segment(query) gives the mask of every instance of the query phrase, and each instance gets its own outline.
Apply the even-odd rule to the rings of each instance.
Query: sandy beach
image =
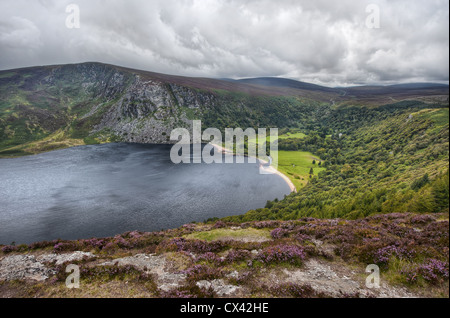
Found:
[[[276,169],[272,166],[264,166],[260,165],[260,170],[262,170],[266,173],[271,174],[276,174],[280,176],[287,183],[290,188],[291,192],[297,192],[297,190],[295,186],[292,182],[287,176]],[[233,151],[230,150],[223,147],[219,145],[214,144],[210,144],[213,145],[220,153],[225,154],[229,154],[234,155]],[[267,164],[268,164],[268,162],[262,159],[256,158],[258,160],[262,163]]]

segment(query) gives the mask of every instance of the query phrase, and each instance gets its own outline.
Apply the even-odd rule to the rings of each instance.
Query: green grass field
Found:
[[[295,133],[289,133],[282,135],[279,136],[279,139],[284,139],[293,138],[302,139],[306,137],[306,134],[299,132]]]
[[[198,232],[186,235],[185,237],[188,239],[197,239],[209,241],[209,242],[222,239],[226,239],[233,238],[236,240],[248,239],[259,240],[268,240],[271,238],[270,231],[261,229],[249,228],[244,229],[238,229],[234,230],[228,229],[215,229],[208,231]]]
[[[305,186],[310,178],[310,169],[313,168],[313,176],[317,176],[319,172],[326,169],[318,165],[321,160],[319,157],[308,152],[298,151],[278,151],[278,162],[274,162],[273,164],[278,164],[278,170],[287,176],[292,181],[296,188],[298,190]],[[298,132],[295,132],[279,135],[277,139],[297,138],[300,139],[307,137],[304,133]],[[249,145],[256,145],[258,139],[256,138],[247,140]],[[314,159],[317,164],[312,164]],[[270,141],[269,135],[266,140]]]
[[[306,137],[307,136],[303,133],[299,132],[294,132],[296,133],[289,133],[277,136],[279,137],[277,138],[275,138],[271,141],[275,141],[279,139],[284,139],[293,138],[302,139]],[[254,138],[248,139],[248,145],[256,145],[257,141],[258,143],[258,138],[257,136]],[[269,142],[270,140],[270,131],[268,131],[267,134],[266,141]]]
[[[326,169],[318,165],[321,161],[320,158],[308,152],[298,151],[278,151],[278,162],[275,161],[274,164],[278,164],[278,170],[288,176],[298,190],[306,185],[310,177],[309,173],[312,167],[315,177],[321,171]],[[313,160],[315,160],[317,164],[313,164]]]

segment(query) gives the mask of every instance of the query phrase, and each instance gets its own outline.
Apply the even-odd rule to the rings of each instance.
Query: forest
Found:
[[[306,136],[302,138],[279,138],[278,145],[280,150],[291,151],[308,151],[321,158],[323,162],[321,166],[327,168],[309,178],[307,186],[281,200],[269,201],[265,208],[249,211],[245,215],[228,217],[228,221],[247,221],[271,219],[280,219],[287,220],[305,217],[356,219],[377,213],[408,212],[449,212],[449,177],[448,164],[449,154],[448,107],[410,101],[376,108],[353,107],[336,111],[333,115],[306,126],[302,131]],[[285,128],[282,133],[294,130]]]

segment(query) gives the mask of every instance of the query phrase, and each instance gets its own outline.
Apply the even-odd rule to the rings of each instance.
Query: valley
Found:
[[[0,164],[17,160],[31,162],[36,158],[48,158],[46,175],[54,174],[52,155],[81,152],[87,149],[95,153],[82,158],[81,163],[96,158],[96,163],[107,162],[100,149],[113,148],[123,159],[101,166],[107,184],[117,186],[125,172],[134,172],[129,179],[134,191],[142,194],[139,200],[130,199],[125,207],[120,195],[104,196],[102,213],[119,210],[128,217],[119,222],[115,232],[87,232],[81,237],[30,240],[23,244],[7,243],[0,246],[0,296],[83,297],[246,297],[448,297],[449,131],[449,85],[424,83],[332,88],[281,78],[261,78],[237,80],[180,77],[130,69],[99,63],[83,63],[0,71]],[[170,133],[175,128],[192,129],[192,120],[201,120],[204,128],[212,127],[224,132],[225,128],[279,128],[277,168],[294,184],[297,191],[290,194],[284,180],[278,179],[277,186],[254,179],[244,187],[258,191],[255,184],[269,190],[286,189],[273,195],[276,199],[257,203],[260,208],[233,208],[233,212],[219,213],[220,208],[229,207],[226,199],[207,209],[203,220],[179,219],[180,224],[147,231],[121,227],[129,222],[131,227],[144,223],[142,211],[152,206],[149,196],[161,201],[152,191],[141,193],[146,187],[136,159],[146,152],[138,147],[171,146]],[[172,196],[193,200],[197,194],[210,201],[217,185],[209,185],[208,172],[219,181],[231,172],[215,173],[211,171],[198,173],[205,177],[202,190],[195,190],[188,175],[178,190],[158,179],[168,201],[175,202]],[[62,263],[67,258],[83,267],[85,290],[69,290],[64,287]],[[365,267],[373,263],[381,268],[384,285],[379,291],[364,288]],[[199,209],[177,204],[170,212],[194,217]],[[50,214],[43,218],[42,234],[48,232],[55,220]],[[23,178],[23,188],[33,188],[31,167]],[[237,177],[222,184],[224,191],[239,188]],[[67,194],[82,192],[84,182],[75,178],[75,186]],[[78,199],[69,198],[61,211],[68,211]],[[139,148],[136,152],[120,150],[121,145]],[[45,204],[65,195],[56,192]],[[92,177],[94,189],[104,187]],[[90,223],[101,225],[103,221],[94,218]],[[81,203],[75,214],[85,211]],[[257,140],[246,140],[246,148]],[[9,189],[8,180],[4,179],[4,189]],[[243,191],[241,202],[248,201]],[[92,203],[98,199],[89,194]],[[4,175],[13,173],[6,168]],[[10,264],[23,264],[16,268]]]

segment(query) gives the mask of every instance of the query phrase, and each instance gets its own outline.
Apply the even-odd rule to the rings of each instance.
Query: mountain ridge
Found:
[[[417,89],[414,85],[387,88],[359,87],[340,93],[231,83],[218,81],[157,75],[100,64],[89,63],[0,72],[0,158],[28,155],[77,145],[118,141],[148,143],[167,143],[171,128],[189,127],[194,119],[202,120],[204,127],[278,127],[283,138],[277,140],[279,151],[289,154],[282,163],[291,178],[302,179],[306,186],[280,200],[268,201],[265,207],[242,214],[185,225],[181,228],[152,233],[130,232],[103,239],[95,238],[72,241],[59,240],[22,245],[1,245],[0,253],[0,295],[35,296],[37,292],[45,296],[65,295],[98,296],[137,295],[152,297],[224,297],[223,290],[230,292],[225,296],[288,297],[393,297],[417,296],[448,297],[449,127],[448,88]],[[66,274],[63,267],[54,263],[75,259],[84,272],[83,288],[74,291],[65,288]],[[383,288],[368,294],[361,277],[368,264],[377,264],[383,271]],[[302,176],[293,172],[293,158],[301,151],[315,154],[308,159],[308,169]],[[38,283],[26,280],[41,279]]]
[[[205,126],[223,129],[227,127],[274,127],[283,128],[297,126],[303,130],[312,125],[320,125],[320,118],[332,112],[334,107],[375,107],[416,99],[427,104],[448,103],[448,85],[423,89],[419,86],[377,88],[361,87],[341,89],[329,88],[287,79],[263,80],[266,85],[255,84],[253,80],[229,81],[214,79],[185,77],[138,70],[96,62],[83,63],[33,67],[0,71],[0,156],[21,155],[56,149],[73,145],[117,141],[151,143],[170,143],[170,132],[175,128],[190,128],[193,119],[202,120]],[[281,86],[267,87],[275,81]]]
[[[95,65],[114,68],[139,75],[145,75],[161,81],[165,83],[171,82],[179,84],[192,85],[196,88],[215,88],[228,87],[224,82],[233,83],[247,84],[252,87],[247,87],[243,89],[253,93],[262,91],[259,90],[253,91],[254,86],[275,87],[283,87],[296,88],[302,90],[314,90],[331,92],[336,93],[343,90],[350,89],[362,89],[371,88],[376,89],[385,88],[423,89],[428,88],[428,89],[435,88],[449,89],[449,85],[440,83],[428,82],[420,82],[380,85],[367,84],[363,85],[352,85],[344,87],[336,86],[325,86],[287,78],[279,77],[256,77],[236,79],[227,78],[197,77],[161,73],[157,72],[136,69],[128,67],[99,62],[83,62],[81,63],[60,64],[40,66],[34,66],[12,69],[0,70],[0,74],[8,72],[23,71],[38,69],[57,68],[70,66]],[[218,86],[210,85],[209,87],[203,83],[209,82]],[[274,93],[269,90],[266,94]],[[230,89],[236,88],[237,86],[230,87]]]

